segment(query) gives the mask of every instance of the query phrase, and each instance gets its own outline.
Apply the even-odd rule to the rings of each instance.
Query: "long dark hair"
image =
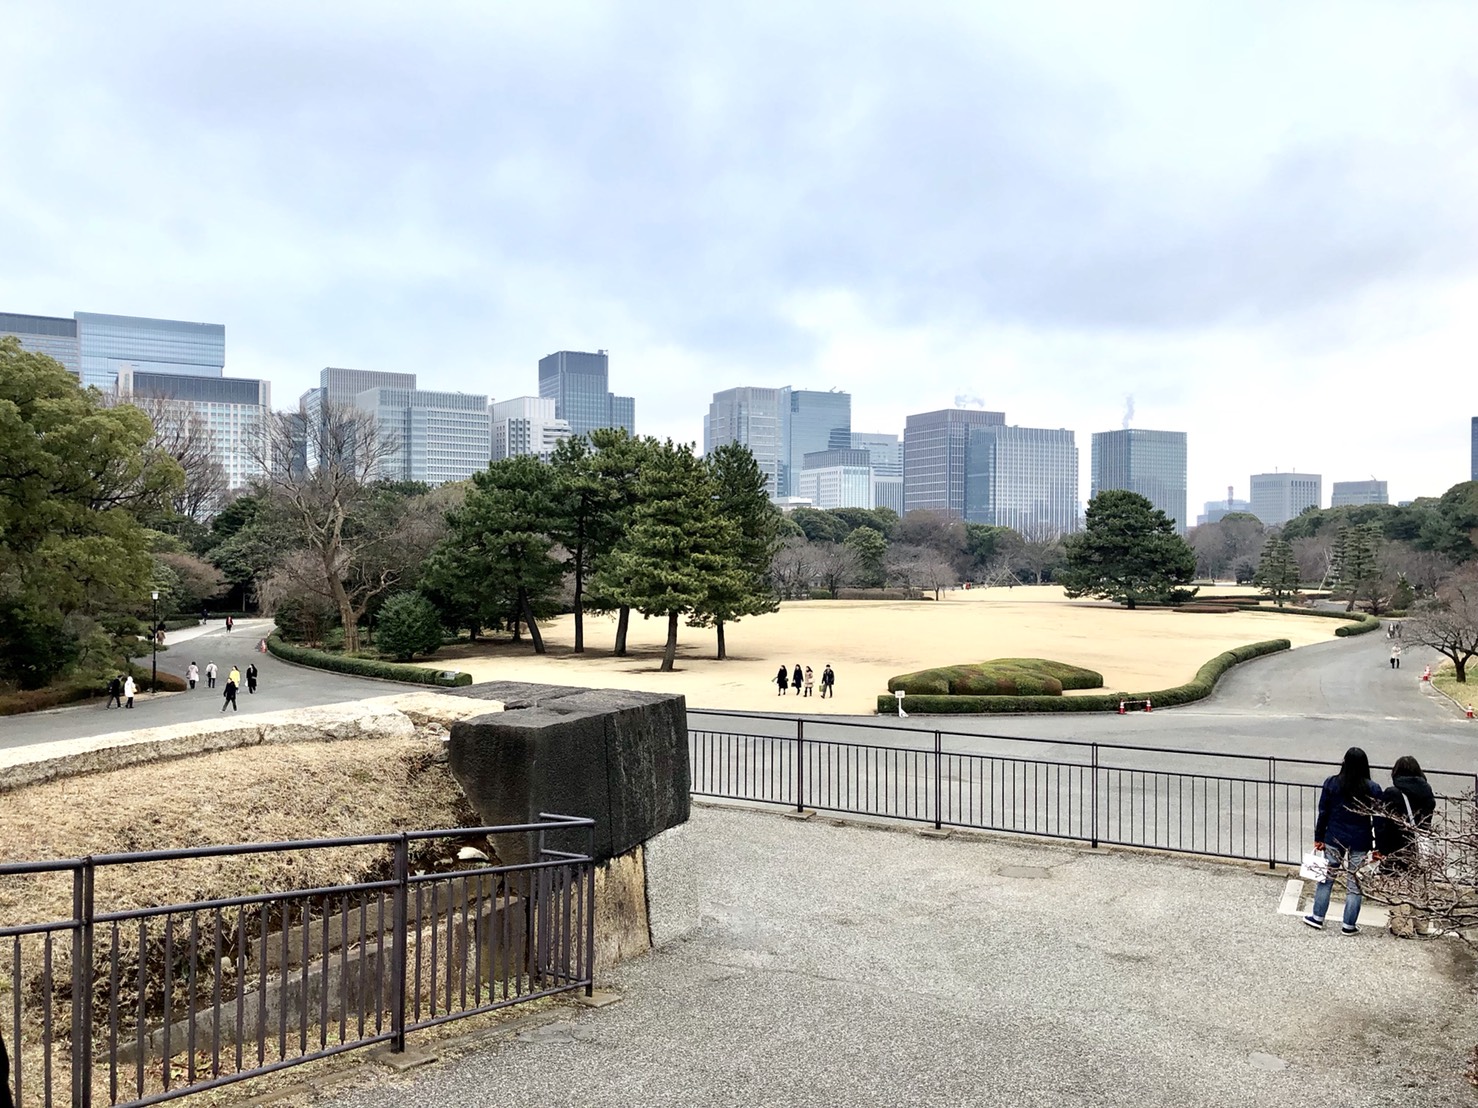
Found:
[[[1392,773],[1393,778],[1398,777],[1413,777],[1425,780],[1425,776],[1417,760],[1413,756],[1407,755],[1397,759],[1393,766]]]
[[[1347,796],[1357,796],[1364,792],[1368,792],[1371,778],[1368,756],[1362,748],[1350,747],[1345,753],[1338,776],[1341,791]]]

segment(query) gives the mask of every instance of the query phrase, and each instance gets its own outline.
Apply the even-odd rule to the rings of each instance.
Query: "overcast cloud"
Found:
[[[774,4],[757,13],[679,4],[348,4],[7,4],[0,79],[0,310],[62,315],[81,309],[224,322],[230,375],[267,377],[285,407],[329,364],[418,372],[422,385],[512,396],[537,392],[535,361],[553,350],[610,348],[613,389],[636,396],[639,431],[693,441],[713,390],[744,384],[850,389],[857,430],[901,431],[904,415],[976,395],[1017,423],[1077,430],[1086,498],[1089,433],[1118,426],[1131,393],[1138,426],[1188,431],[1192,508],[1265,469],[1301,467],[1333,480],[1388,478],[1393,499],[1437,493],[1468,476],[1468,418],[1478,413],[1478,70],[1478,5],[1463,3]]]

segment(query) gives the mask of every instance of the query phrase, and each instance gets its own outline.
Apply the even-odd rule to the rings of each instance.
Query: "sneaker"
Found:
[[[1306,915],[1302,921],[1308,926],[1317,930],[1322,930],[1324,925],[1324,921],[1312,915]]]
[[[1359,928],[1356,926],[1348,926],[1342,925],[1341,930],[1341,934],[1346,935],[1355,935],[1359,934]]]

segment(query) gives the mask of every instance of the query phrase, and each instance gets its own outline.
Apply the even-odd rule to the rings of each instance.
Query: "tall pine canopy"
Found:
[[[1067,567],[1057,575],[1068,597],[1092,596],[1122,603],[1131,610],[1141,601],[1176,602],[1191,598],[1195,591],[1182,588],[1193,580],[1196,559],[1192,548],[1176,533],[1174,522],[1142,495],[1124,490],[1107,490],[1092,499],[1086,510],[1085,529],[1065,540]]]
[[[735,442],[718,447],[705,460],[713,486],[714,508],[721,520],[732,526],[735,539],[725,551],[727,567],[713,579],[707,595],[690,616],[689,625],[716,628],[717,659],[726,659],[725,625],[746,616],[774,612],[779,600],[771,581],[771,567],[779,544],[780,512],[769,499],[764,475],[748,446]]]

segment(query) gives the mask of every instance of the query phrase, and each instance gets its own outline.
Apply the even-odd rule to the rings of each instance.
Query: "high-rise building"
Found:
[[[354,397],[354,406],[374,414],[382,434],[393,436],[397,448],[380,469],[387,479],[424,482],[433,485],[466,479],[487,467],[491,454],[487,395],[380,386],[369,388]]]
[[[555,417],[556,404],[553,398],[526,396],[496,403],[490,406],[492,426],[492,456],[494,461],[516,456],[532,455],[547,461],[561,440],[570,437],[571,431],[568,422]]]
[[[1235,512],[1246,513],[1251,513],[1251,505],[1250,501],[1231,498],[1223,500],[1204,502],[1204,514],[1198,516],[1196,521],[1197,525],[1201,525],[1218,522],[1227,515]]]
[[[326,367],[321,370],[319,390],[327,403],[335,405],[354,404],[357,397],[365,391],[377,388],[412,390],[417,388],[417,378],[415,373],[389,372],[338,367]]]
[[[850,507],[874,508],[874,476],[867,450],[847,448],[806,453],[798,478],[797,495],[806,498],[818,509]]]
[[[569,423],[572,434],[582,436],[600,428],[623,428],[630,434],[635,435],[634,398],[614,395],[609,390],[609,357],[605,350],[595,352],[559,351],[543,358],[538,362],[539,396],[556,400],[556,417]]]
[[[1294,519],[1309,507],[1319,507],[1322,503],[1322,475],[1283,472],[1252,475],[1250,479],[1251,512],[1266,526],[1280,525]]]
[[[737,387],[714,393],[704,424],[704,455],[732,441],[748,446],[762,472],[766,475],[767,491],[773,501],[789,495],[789,466],[790,388]]]
[[[923,510],[943,511],[963,520],[965,511],[966,448],[970,430],[979,427],[1004,426],[1004,413],[967,409],[947,409],[906,416],[903,446],[904,509],[908,511]]]
[[[850,436],[850,446],[854,449],[863,449],[868,451],[871,465],[876,476],[901,478],[903,474],[903,458],[902,443],[899,436],[895,434],[860,432],[853,431]]]
[[[0,313],[0,337],[13,336],[19,339],[22,348],[54,358],[75,375],[81,376],[81,362],[76,319],[39,316],[12,313]]]
[[[83,312],[75,312],[82,382],[110,392],[115,389],[119,369],[125,364],[135,372],[221,377],[225,372],[225,325]]]
[[[877,509],[887,508],[900,516],[904,513],[904,480],[903,476],[893,477],[878,476],[874,469],[874,502],[873,507]]]
[[[1187,489],[1187,450],[1185,433],[1134,428],[1107,431],[1091,435],[1091,476],[1090,499],[1107,490],[1127,490],[1143,496],[1175,522],[1177,531],[1184,535],[1188,520]]]
[[[1333,482],[1331,507],[1372,504],[1382,505],[1389,503],[1387,482],[1371,478],[1367,481]]]
[[[1078,530],[1078,497],[1079,457],[1074,434],[1071,430],[984,425],[969,428],[965,451],[965,499],[963,517],[966,521],[1008,527],[1029,535],[1047,533],[1065,534]]]
[[[262,436],[271,411],[270,384],[264,380],[163,373],[135,369],[121,361],[116,368],[115,395],[121,400],[136,403],[150,413],[162,433],[168,434],[167,423],[197,419],[209,438],[211,459],[221,467],[229,490],[241,490],[262,474]],[[217,504],[201,505],[209,512],[221,507]]]
[[[796,482],[805,464],[805,454],[837,449],[851,449],[851,394],[834,389],[828,391],[793,389],[789,390],[790,411],[789,420],[789,458],[790,492],[797,495]]]

